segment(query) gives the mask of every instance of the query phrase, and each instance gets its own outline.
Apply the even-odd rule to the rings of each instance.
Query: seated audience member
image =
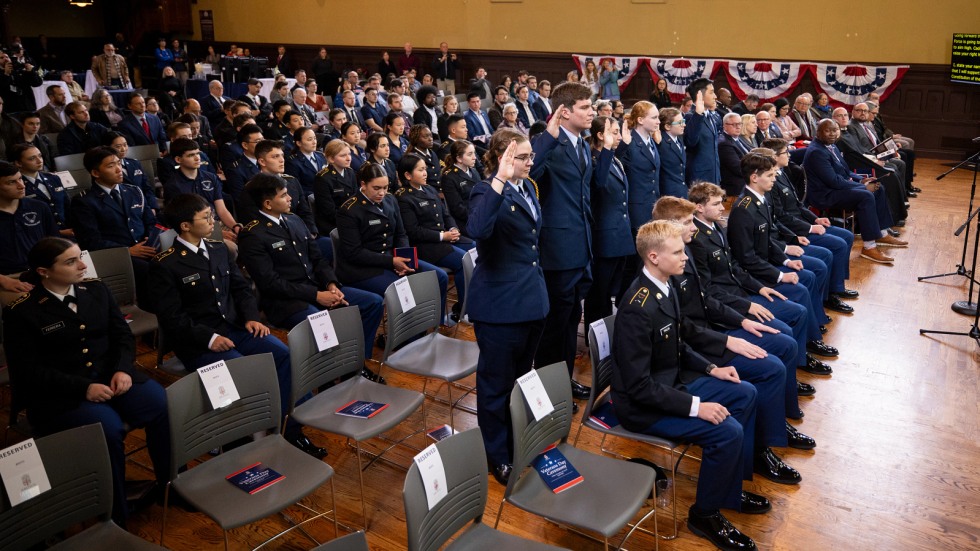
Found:
[[[788,140],[792,143],[801,138],[802,131],[790,115],[790,106],[788,100],[782,98],[775,100],[774,104],[776,111],[776,115],[773,120],[780,132],[782,137]]]
[[[425,161],[427,173],[427,183],[437,189],[441,172],[441,161],[437,152],[434,147],[434,136],[432,132],[428,127],[417,124],[410,129],[408,139],[409,144],[406,154],[414,153]]]
[[[148,145],[153,144],[158,145],[161,151],[165,151],[167,147],[167,139],[163,125],[158,117],[146,112],[146,101],[137,91],[130,95],[128,103],[129,111],[117,125],[120,132],[127,136],[129,143],[133,145]]]
[[[492,86],[487,78],[487,73],[484,67],[478,67],[475,72],[475,78],[470,79],[470,93],[476,92],[481,99],[488,99],[492,97]]]
[[[343,124],[347,122],[347,113],[342,109],[334,108],[329,111],[328,116],[329,126],[322,128],[325,132],[325,138],[324,143],[333,140],[341,139],[341,128]]]
[[[687,198],[688,190],[685,177],[686,169],[686,148],[684,144],[684,134],[686,127],[686,123],[678,108],[668,107],[659,111],[660,126],[662,138],[657,145],[660,161],[659,179],[661,196],[671,196]]]
[[[167,128],[168,144],[180,138],[185,138],[192,139],[202,147],[200,154],[201,164],[199,168],[203,171],[208,172],[217,178],[218,166],[212,163],[210,157],[204,150],[204,146],[200,145],[203,140],[194,138],[194,132],[195,124],[199,127],[199,123],[188,123],[178,120],[178,122],[173,123]],[[169,181],[179,166],[173,160],[171,156],[166,155],[157,160],[156,165],[157,171],[156,175],[161,184]],[[196,119],[195,115],[184,115],[179,119],[189,120]]]
[[[736,262],[758,280],[773,287],[782,294],[808,308],[810,340],[805,347],[810,353],[833,358],[839,354],[836,349],[825,344],[821,340],[819,328],[828,321],[823,304],[828,292],[829,271],[825,265],[819,266],[816,261],[810,264],[821,271],[816,272],[806,268],[802,259],[802,249],[797,246],[789,246],[777,240],[771,212],[771,200],[765,199],[765,194],[771,190],[775,177],[775,163],[771,158],[750,152],[742,158],[743,175],[746,185],[742,194],[736,201],[729,218],[728,231],[729,242]]]
[[[830,100],[828,95],[824,93],[820,93],[817,97],[813,109],[819,113],[820,119],[824,119],[831,118],[832,107],[830,104]]]
[[[758,124],[754,114],[743,114],[741,117],[742,126],[741,133],[742,142],[750,145],[752,149],[759,147],[760,145],[756,138],[756,134],[758,130]]]
[[[720,161],[721,177],[720,184],[729,196],[737,196],[741,194],[746,184],[741,172],[741,160],[752,148],[742,137],[742,116],[735,113],[728,113],[723,120],[723,133],[718,139],[717,149]]]
[[[57,133],[63,130],[68,121],[67,115],[65,113],[65,108],[67,104],[67,98],[64,88],[60,85],[49,85],[46,89],[46,94],[49,100],[47,104],[37,110],[41,120],[41,123],[39,132],[43,134],[53,133]]]
[[[236,99],[241,102],[246,103],[249,107],[253,117],[258,117],[264,112],[271,108],[271,103],[269,99],[260,94],[262,83],[256,78],[249,78],[247,82],[247,92]]]
[[[507,129],[518,132],[525,136],[528,134],[528,130],[519,119],[518,109],[514,103],[507,103],[502,110],[503,118],[497,127],[497,130],[503,129]]]
[[[438,116],[436,112],[437,91],[434,86],[428,85],[420,88],[416,95],[420,107],[413,113],[413,122],[417,125],[423,125],[427,127],[433,136],[438,136]]]
[[[66,85],[72,97],[73,101],[85,103],[87,104],[90,100],[89,96],[85,94],[84,90],[80,84],[74,80],[74,74],[69,70],[64,70],[60,72],[60,78]],[[66,125],[67,123],[67,113],[66,115]]]
[[[291,199],[282,179],[262,173],[249,181],[245,189],[255,204],[260,205],[260,216],[247,224],[241,234],[240,247],[242,260],[259,293],[261,309],[275,326],[289,330],[311,314],[351,304],[360,308],[364,332],[365,358],[370,358],[373,345],[383,312],[383,302],[381,296],[341,285],[328,261],[321,256],[319,249],[302,220],[290,212]]]
[[[366,146],[365,152],[367,156],[367,162],[371,162],[383,167],[389,178],[389,192],[392,193],[398,188],[397,165],[390,159],[391,148],[388,135],[376,133],[368,136]]]
[[[717,183],[721,182],[720,164],[718,146],[721,123],[720,116],[713,111],[718,106],[713,85],[706,77],[693,81],[688,87],[687,92],[694,101],[694,109],[685,115],[686,126],[684,136],[687,155],[687,181],[702,180]]]
[[[667,86],[667,81],[662,78],[658,78],[654,90],[649,97],[649,101],[655,105],[660,110],[674,107]]]
[[[465,297],[465,284],[462,269],[462,257],[474,246],[472,240],[461,235],[458,225],[435,187],[427,184],[427,166],[424,159],[411,152],[404,156],[398,165],[398,173],[401,185],[396,195],[403,225],[410,244],[416,248],[419,259],[453,273],[457,291],[457,300],[452,309],[453,321],[458,321],[461,307]]]
[[[693,109],[694,105],[692,98],[686,96],[681,100],[679,109],[683,115],[687,116],[686,115]]]
[[[459,140],[452,143],[448,153],[443,161],[445,165],[440,182],[440,187],[444,195],[446,204],[450,213],[457,222],[462,234],[467,235],[466,225],[468,220],[469,198],[474,186],[482,180],[480,175],[476,168],[477,156],[475,146],[466,140]]]
[[[105,134],[109,129],[105,126],[90,121],[90,116],[88,110],[82,103],[73,102],[66,106],[66,113],[70,121],[58,136],[57,147],[59,155],[67,155],[86,152],[87,150],[100,145]]]
[[[290,97],[288,81],[282,80],[283,81],[278,81],[273,84],[273,89],[270,93],[270,100],[273,104],[279,101],[287,101]]]
[[[491,128],[490,136],[498,128],[503,120],[503,110],[504,106],[510,103],[508,87],[502,86],[498,86],[494,92],[493,102],[487,113]]]
[[[613,113],[613,109],[611,101],[606,100],[596,100],[594,107],[597,116],[603,116],[612,118]]]
[[[283,416],[289,411],[291,388],[291,374],[289,352],[287,346],[271,335],[268,327],[261,323],[258,307],[248,284],[223,243],[207,239],[214,231],[214,215],[211,205],[201,196],[194,194],[180,194],[168,201],[163,213],[170,226],[180,231],[173,246],[156,256],[151,263],[150,282],[156,299],[158,319],[173,345],[175,353],[188,369],[197,369],[221,360],[228,360],[251,354],[271,353],[275,361]],[[319,459],[326,455],[326,450],[316,446],[302,433],[300,425],[290,419],[282,435],[296,447]]]
[[[0,290],[12,292],[28,292],[32,286],[9,276],[28,270],[28,253],[35,244],[46,236],[59,236],[59,229],[51,210],[44,202],[26,196],[26,186],[17,167],[11,163],[0,161],[0,275]]]
[[[196,194],[204,198],[214,210],[214,216],[223,226],[222,232],[225,240],[233,244],[242,226],[232,214],[225,203],[222,182],[212,174],[200,169],[200,151],[197,142],[188,138],[179,138],[172,143],[169,154],[174,160],[178,167],[171,178],[163,184],[163,192],[165,204],[181,194]],[[238,251],[232,248],[232,254]]]
[[[759,105],[759,97],[754,94],[748,94],[745,99],[736,104],[732,107],[731,111],[740,115],[754,114]]]
[[[360,109],[362,120],[364,121],[366,128],[369,132],[381,132],[385,114],[378,100],[378,90],[373,88],[369,88],[365,90],[364,104]]]
[[[281,133],[281,137],[274,140],[282,142],[284,153],[289,154],[296,148],[293,136],[300,128],[305,128],[303,116],[298,111],[290,110],[283,114],[282,119],[282,124],[279,129]]]
[[[317,81],[313,79],[308,79],[306,88],[307,94],[306,104],[314,113],[319,112],[323,112],[328,110],[328,103],[326,99],[322,94],[318,93],[319,85]]]
[[[760,107],[759,111],[755,115],[757,128],[755,138],[757,143],[760,144],[765,140],[772,138],[783,138],[778,126],[774,123],[772,114],[775,110],[773,105],[767,103]]]
[[[305,103],[308,97],[305,88],[294,88],[291,92],[290,102],[294,110],[301,115],[303,122],[303,126],[319,130],[319,126],[315,122],[316,118],[312,108]]]
[[[532,105],[536,120],[545,121],[551,116],[553,109],[550,100],[551,89],[552,87],[550,81],[546,80],[542,80],[538,85],[537,92],[538,97]],[[622,113],[619,114],[621,119]]]
[[[350,122],[358,126],[364,131],[368,128],[364,119],[360,111],[360,106],[355,93],[351,90],[345,90],[342,94],[342,100],[341,104],[338,108],[343,109],[347,117],[347,122]]]
[[[876,94],[871,94],[865,103],[868,104],[872,118],[872,122],[876,129],[881,140],[882,139],[892,138],[899,144],[903,150],[915,150],[915,141],[910,137],[895,133],[889,129],[884,121],[880,112],[880,102]]]
[[[462,140],[466,140],[468,133],[466,120],[462,115],[456,114],[447,118],[446,123],[446,133],[441,144],[437,150],[437,157],[443,162],[454,142]],[[477,168],[482,170],[482,164]]]
[[[529,97],[529,88],[525,85],[520,85],[516,87],[516,99],[514,103],[518,112],[518,119],[525,128],[529,128],[537,119],[534,114],[534,111],[531,105]]]
[[[356,172],[363,165],[366,160],[366,154],[363,148],[364,142],[362,138],[364,134],[359,126],[353,123],[347,122],[342,128],[342,132],[341,141],[346,144],[351,150],[351,165]]]
[[[140,161],[126,157],[129,147],[126,137],[119,132],[111,131],[105,134],[103,145],[111,148],[115,151],[123,170],[123,183],[135,186],[142,190],[145,199],[149,208],[156,215],[159,208],[159,202],[154,185],[146,176]]]
[[[215,140],[220,146],[234,140],[237,132],[235,121],[241,116],[246,116],[251,117],[251,110],[246,103],[235,100],[227,100],[223,111],[225,116],[213,127],[212,132]],[[218,162],[224,162],[220,158]]]
[[[912,185],[912,180],[915,175],[915,171],[914,166],[916,158],[916,154],[914,150],[914,141],[909,138],[894,134],[881,123],[879,104],[871,101],[867,101],[869,120],[874,127],[878,143],[891,137],[899,148],[897,153],[901,160],[906,163],[906,191],[907,197],[917,197],[917,193],[922,190]]]
[[[29,144],[17,144],[8,152],[8,158],[21,173],[25,187],[25,196],[44,202],[50,209],[61,235],[69,237],[73,235],[71,228],[68,209],[69,205],[69,198],[60,178],[57,174],[44,172],[43,159],[37,147]]]
[[[745,317],[751,316],[760,321],[784,331],[779,322],[789,326],[797,345],[796,367],[817,375],[826,375],[832,372],[830,366],[807,353],[807,341],[811,338],[820,339],[819,327],[810,328],[806,307],[791,300],[771,287],[766,286],[753,277],[734,260],[725,229],[718,223],[724,213],[724,190],[715,184],[700,181],[690,188],[689,198],[696,206],[694,223],[698,230],[695,234],[689,246],[693,254],[692,258],[707,295],[717,299]],[[816,392],[813,386],[798,382],[798,394],[811,395]],[[806,301],[808,296],[802,289],[796,294],[800,300]]]
[[[291,211],[295,214],[305,223],[310,234],[318,239],[318,244],[329,241],[325,236],[320,236],[308,198],[303,192],[298,180],[285,173],[285,156],[282,143],[272,140],[264,140],[255,145],[255,157],[261,173],[278,177],[284,181],[287,190],[291,198]],[[253,203],[248,193],[242,193],[236,200],[236,211],[238,218],[247,222],[259,218],[259,206]]]
[[[223,96],[224,88],[220,80],[211,80],[208,85],[209,94],[201,103],[202,115],[208,119],[212,128],[216,126],[224,115],[224,102],[231,98]]]
[[[323,154],[317,151],[317,137],[312,128],[300,128],[294,135],[295,150],[285,159],[285,172],[298,180],[305,194],[309,196],[313,194],[313,182],[317,173],[326,165],[326,160]]]
[[[731,112],[732,96],[731,91],[723,87],[716,90],[717,101],[714,110],[717,115],[719,120],[730,112]]]
[[[402,98],[402,111],[411,118],[419,107],[408,91],[404,81],[400,78],[393,78],[389,84],[389,99],[392,94],[399,94]]]
[[[388,112],[384,118],[382,127],[387,126],[387,122],[391,114],[394,114],[402,119],[406,129],[412,125],[412,120],[411,115],[404,111],[403,106],[403,99],[410,96],[404,96],[396,92],[390,92],[387,99],[388,107]]]
[[[858,103],[852,109],[849,126],[853,131],[849,131],[865,153],[869,152],[881,142],[871,121],[869,106],[864,103]],[[899,180],[903,184],[899,189],[902,197],[903,203],[907,200],[906,191],[911,185],[911,173],[908,172],[906,163],[897,153],[881,158],[886,166],[895,170]]]
[[[406,125],[405,120],[396,113],[389,113],[384,120],[384,133],[388,138],[390,150],[390,159],[397,164],[408,149],[408,138],[405,130],[411,127]]]
[[[91,104],[91,121],[100,124],[108,128],[116,128],[118,124],[122,121],[124,114],[115,104],[111,95],[103,88],[99,88],[93,92]]]
[[[168,67],[163,69],[162,76],[157,86],[158,107],[163,111],[165,116],[172,117],[176,111],[177,105],[184,100],[184,85],[173,69]],[[147,110],[150,111],[150,102],[148,97],[147,102]]]
[[[110,290],[100,281],[83,281],[87,267],[81,259],[79,247],[66,239],[46,237],[33,246],[28,256],[29,268],[26,279],[35,287],[4,310],[5,345],[13,388],[17,400],[26,406],[28,418],[37,437],[93,423],[100,423],[106,438],[112,474],[113,519],[124,526],[130,511],[126,502],[125,466],[126,462],[124,441],[127,431],[134,428],[145,428],[147,445],[157,483],[166,484],[170,478],[170,434],[166,396],[163,388],[134,367],[136,346],[135,339]]]
[[[9,146],[21,144],[32,145],[38,149],[42,157],[43,164],[45,169],[50,171],[55,169],[52,152],[53,146],[47,136],[39,133],[41,125],[41,119],[38,113],[34,112],[28,112],[20,115],[21,127],[19,133],[9,137]]]
[[[241,155],[243,151],[240,144],[237,140],[238,132],[242,127],[251,124],[256,124],[256,120],[251,115],[250,111],[243,111],[234,117],[231,128],[231,134],[222,135],[221,139],[225,140],[218,149],[219,163],[221,167],[222,171],[227,171],[228,167]]]
[[[195,99],[192,98],[185,101],[183,109],[183,115],[192,115],[196,120],[177,119],[191,125],[194,135],[193,139],[200,141],[203,148],[215,148],[217,145],[213,137],[210,122],[207,118],[202,115],[202,109],[200,103]],[[195,130],[195,123],[197,127]]]
[[[150,96],[146,98],[146,112],[158,117],[165,129],[172,121],[171,116],[168,114],[161,111],[160,102],[155,96]]]
[[[445,141],[448,136],[448,129],[447,127],[449,119],[454,116],[461,116],[459,113],[459,104],[455,96],[449,95],[442,98],[442,111],[439,115],[437,121],[437,126],[438,130],[437,135],[440,141]]]
[[[813,140],[816,136],[817,124],[820,119],[811,112],[812,101],[809,94],[805,94],[798,95],[793,104],[793,109],[790,115],[800,131],[799,139],[807,141]]]
[[[251,177],[259,173],[260,169],[255,156],[255,149],[257,144],[263,141],[263,135],[259,126],[254,124],[244,125],[240,130],[236,139],[242,151],[224,172],[226,177],[225,186],[229,195],[236,199],[243,193],[245,185]]]
[[[681,275],[686,261],[681,227],[673,222],[658,220],[643,225],[636,236],[637,250],[643,260],[643,270],[630,287],[618,311],[611,348],[614,360],[611,388],[617,418],[627,430],[692,442],[704,449],[694,504],[690,507],[688,525],[693,533],[709,540],[721,549],[755,549],[754,541],[735,528],[720,512],[723,508],[757,515],[772,508],[767,498],[742,490],[742,479],[752,479],[756,441],[755,432],[757,408],[781,396],[783,382],[779,373],[774,373],[770,382],[757,386],[740,380],[734,366],[716,366],[693,350],[681,336],[681,313],[673,296],[678,292],[671,283],[671,276]]]
[[[464,115],[467,124],[468,140],[475,145],[479,144],[484,150],[488,144],[494,128],[486,112],[481,109],[480,95],[476,92],[471,92],[467,97],[467,104],[468,108]]]
[[[894,259],[881,252],[877,246],[908,247],[908,242],[893,237],[886,231],[894,223],[881,184],[871,177],[859,178],[852,174],[841,153],[835,144],[840,137],[840,129],[834,120],[822,120],[819,125],[817,138],[808,147],[803,166],[807,175],[807,202],[812,206],[823,209],[845,209],[855,211],[861,229],[863,244],[861,257],[879,263],[891,264]]]
[[[345,201],[357,192],[358,186],[355,173],[351,166],[351,152],[347,144],[339,141],[328,142],[324,152],[326,165],[315,175],[313,189],[315,208],[315,218],[318,229],[327,236],[337,226],[336,212]]]
[[[344,202],[338,210],[337,223],[340,250],[334,253],[338,259],[337,274],[340,280],[353,287],[383,296],[388,286],[401,277],[419,271],[435,271],[438,279],[442,304],[441,312],[445,312],[445,301],[448,277],[444,271],[419,258],[417,271],[406,264],[412,259],[395,255],[395,249],[410,246],[402,221],[396,198],[387,194],[388,180],[383,168],[373,163],[366,163],[358,173],[359,191]]]

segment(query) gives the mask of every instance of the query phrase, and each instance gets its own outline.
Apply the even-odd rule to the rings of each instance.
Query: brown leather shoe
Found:
[[[894,259],[886,255],[879,250],[876,246],[875,248],[863,248],[860,257],[879,263],[888,264],[893,263]]]
[[[887,246],[892,247],[903,248],[907,247],[909,243],[906,241],[904,241],[890,235],[886,235],[886,236],[876,239],[876,243],[881,246]]]

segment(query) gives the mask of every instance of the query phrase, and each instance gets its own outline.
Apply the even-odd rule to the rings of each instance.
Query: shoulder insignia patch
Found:
[[[532,178],[528,177],[527,180],[531,183],[534,188],[535,194],[536,199],[540,200],[539,187],[538,185]]]
[[[396,197],[397,196],[400,196],[404,194],[405,193],[407,188],[403,187],[399,187],[395,192]]]
[[[696,238],[700,232],[700,228],[696,228],[694,234],[692,235],[692,239]]]
[[[323,176],[327,174],[330,169],[329,166],[325,166],[319,170],[316,175],[317,176]]]
[[[739,200],[736,206],[740,208],[747,208],[752,202],[752,198],[748,196],[743,196],[741,200]]]
[[[641,306],[644,306],[645,302],[648,298],[650,294],[649,289],[645,287],[641,287],[633,296],[630,301],[630,304]]]
[[[206,238],[203,240],[209,243],[218,243],[223,244],[223,240],[217,240],[209,238]]]
[[[9,304],[7,307],[11,309],[23,302],[29,298],[32,293],[29,292],[22,295]]]
[[[348,210],[354,206],[357,202],[357,198],[358,197],[354,196],[346,200],[341,206],[342,209]]]
[[[175,250],[173,246],[168,249],[156,255],[154,258],[155,261],[160,261],[172,254]]]
[[[243,229],[245,231],[249,231],[255,227],[259,224],[259,220],[252,220],[245,225]]]

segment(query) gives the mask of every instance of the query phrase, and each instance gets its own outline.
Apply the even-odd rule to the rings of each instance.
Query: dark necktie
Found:
[[[285,220],[286,219],[280,218],[279,223],[280,227],[287,233],[288,236],[289,232],[288,226]]]
[[[876,137],[872,131],[869,123],[864,123],[862,125],[873,147],[877,145],[877,141]]]
[[[587,169],[587,165],[586,154],[584,144],[584,140],[580,138],[577,143],[580,171],[584,173]]]
[[[206,246],[202,243],[200,247],[198,248],[197,253],[206,263],[210,263],[206,252]]]
[[[125,212],[125,210],[122,199],[121,194],[118,188],[113,188],[110,192],[111,197],[119,206],[122,211]]]
[[[152,138],[147,120],[146,121],[145,117],[141,117],[141,124],[144,132],[148,138]]]
[[[76,297],[71,295],[66,295],[63,300],[63,302],[65,305],[70,307],[73,304],[77,305],[77,301],[78,302]]]

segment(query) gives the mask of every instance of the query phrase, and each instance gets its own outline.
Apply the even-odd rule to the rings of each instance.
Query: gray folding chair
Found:
[[[148,144],[150,145],[133,146],[128,149],[126,157],[140,161],[144,173],[151,184],[156,180],[156,163],[160,156],[159,146],[155,144]]]
[[[365,535],[364,531],[358,531],[330,541],[318,546],[310,551],[370,551]]]
[[[135,280],[131,257],[127,248],[123,247],[90,251],[90,257],[98,274],[100,281],[108,287],[115,301],[129,321],[129,326],[134,335],[139,336],[157,331],[158,327],[158,321],[156,315],[142,309],[136,304],[135,287]]]
[[[513,468],[497,514],[497,524],[505,502],[553,521],[600,534],[605,547],[609,548],[609,538],[625,527],[644,505],[654,486],[657,473],[648,466],[619,460],[581,450],[567,443],[572,417],[572,405],[570,381],[566,365],[562,361],[536,370],[555,410],[539,421],[535,421],[519,385],[515,383],[510,400],[510,408],[514,447]],[[558,442],[558,449],[584,478],[582,482],[555,495],[530,464],[545,448]],[[619,549],[644,520],[652,516],[656,532],[656,509],[655,505],[629,530],[620,543]]]
[[[464,254],[462,258],[462,263],[464,282],[467,287],[470,283],[475,266],[475,262],[471,253],[476,250],[474,249]],[[470,322],[466,317],[467,312],[468,294],[463,300],[459,315],[460,322],[454,327],[454,336],[457,334],[460,324],[464,321]]]
[[[318,350],[309,320],[305,320],[293,328],[288,335],[292,372],[292,385],[290,417],[304,425],[328,432],[342,435],[355,441],[362,510],[362,526],[367,527],[363,480],[362,455],[361,442],[379,436],[411,416],[425,400],[422,394],[411,390],[379,384],[358,375],[364,364],[364,338],[359,310],[355,305],[330,311],[331,320],[337,334],[339,344],[322,352]],[[388,404],[387,408],[368,420],[336,415],[336,411],[354,400],[362,400]],[[296,405],[296,401],[322,385],[345,376],[351,376],[347,380],[320,392],[300,405]]]
[[[394,283],[385,290],[384,302],[387,312],[387,335],[384,354],[381,364],[397,370],[425,377],[423,395],[429,378],[444,380],[447,384],[450,424],[454,428],[453,412],[459,401],[475,389],[457,384],[459,380],[475,373],[480,350],[475,342],[451,338],[438,332],[442,311],[440,292],[435,272],[429,271],[410,275],[408,279],[416,304],[410,311],[403,312]],[[452,391],[453,385],[466,391],[454,402]],[[423,403],[423,424],[426,420],[426,411]],[[419,334],[430,331],[427,335],[414,340]],[[403,348],[395,351],[403,343]]]
[[[59,154],[57,147],[57,140],[60,133],[46,133],[42,135],[47,138],[49,142],[49,149],[52,157],[57,157]]]
[[[673,539],[677,536],[676,483],[676,473],[681,461],[686,457],[691,444],[652,435],[632,432],[619,425],[607,427],[592,418],[592,413],[611,401],[611,393],[606,391],[611,383],[614,362],[611,354],[599,361],[599,347],[594,329],[589,327],[588,338],[593,378],[590,396],[587,406],[583,410],[582,421],[578,428],[575,438],[576,445],[583,426],[603,434],[599,448],[605,453],[624,459],[629,458],[604,447],[607,436],[615,436],[645,443],[666,450],[670,461],[671,472],[672,508],[673,533],[661,537],[667,540]],[[603,319],[610,344],[612,343],[614,334],[615,313]]]
[[[223,529],[226,551],[228,547],[228,530],[251,523],[295,505],[314,513],[311,517],[289,528],[267,541],[327,515],[298,503],[329,480],[335,533],[337,533],[336,508],[333,480],[334,471],[329,465],[306,454],[287,442],[280,434],[280,395],[275,367],[271,353],[234,358],[226,363],[241,398],[226,407],[213,410],[199,376],[186,376],[166,389],[171,433],[171,470],[164,494],[164,509],[161,526],[161,544],[164,540],[169,494],[172,489],[200,511],[205,513]],[[259,462],[285,476],[283,480],[251,496],[225,479],[229,474]],[[214,449],[259,432],[272,431],[270,435],[223,453],[179,474],[178,468]]]
[[[177,230],[170,228],[160,233],[159,239],[160,249],[162,251],[169,249],[173,244],[177,236]]]
[[[428,509],[427,498],[418,467],[414,462],[407,474],[403,489],[403,497],[406,515],[409,551],[435,551],[465,526],[446,549],[471,551],[476,550],[496,551],[516,549],[532,551],[545,551],[563,549],[502,532],[490,527],[482,522],[488,494],[487,462],[481,433],[478,427],[446,438],[436,444],[445,470],[448,494],[432,508]]]
[[[0,500],[0,550],[17,551],[34,548],[65,529],[95,518],[99,519],[94,525],[50,548],[65,551],[100,549],[129,549],[139,551],[148,551],[164,549],[125,531],[111,520],[112,498],[112,479],[109,455],[101,424],[91,424],[57,433],[35,440],[51,486],[50,490],[12,508],[7,499]]]
[[[72,193],[78,193],[90,189],[92,185],[91,174],[84,168],[83,161],[84,153],[79,153],[75,154],[58,156],[54,158],[55,167],[56,171],[67,171],[71,173],[78,186]]]

